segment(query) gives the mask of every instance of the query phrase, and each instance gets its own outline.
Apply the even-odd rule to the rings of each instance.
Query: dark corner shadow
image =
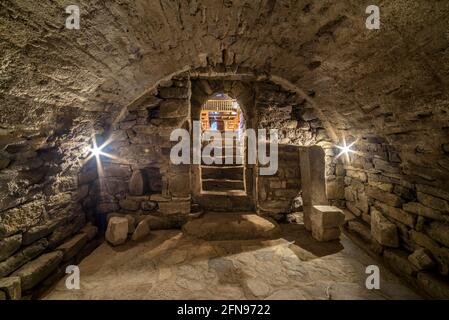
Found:
[[[306,230],[303,224],[280,224],[281,230],[281,237],[286,240],[290,242],[294,242],[294,245],[300,248],[309,252],[317,257],[321,257],[334,254],[344,249],[343,245],[337,240],[325,242],[320,242],[314,239],[309,231]]]
[[[107,244],[111,247],[113,251],[118,252],[124,252],[129,250],[137,246],[144,244],[150,250],[159,246],[164,242],[170,239],[170,238],[179,234],[180,230],[174,229],[170,229],[168,230],[162,230],[163,236],[161,234],[152,232],[142,239],[137,241],[132,240],[128,239],[126,243],[116,246],[112,246],[105,241],[103,242]]]

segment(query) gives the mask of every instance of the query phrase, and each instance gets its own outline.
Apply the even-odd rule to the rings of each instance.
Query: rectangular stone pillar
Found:
[[[327,205],[328,201],[326,196],[325,179],[325,154],[323,149],[318,146],[313,146],[309,147],[300,147],[300,161],[301,179],[304,214],[304,224],[306,229],[310,231],[311,229],[311,223],[310,219],[312,212],[312,207],[315,205]]]
[[[345,216],[342,210],[333,206],[322,205],[318,206],[312,206],[312,213],[310,217],[311,223],[312,235],[316,240],[321,241],[328,241],[332,240],[339,239],[340,233],[340,226],[345,222]]]

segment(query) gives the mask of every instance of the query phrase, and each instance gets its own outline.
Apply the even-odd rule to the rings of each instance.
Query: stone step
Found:
[[[244,170],[243,166],[201,166],[201,175],[202,179],[224,179],[239,180],[243,180],[244,176]]]
[[[219,179],[203,179],[202,182],[202,186],[203,190],[210,191],[214,191],[235,190],[244,190],[244,183],[243,179],[241,180]]]
[[[215,144],[217,147],[220,146],[224,147],[227,146],[232,146],[236,147],[237,145],[237,139],[217,139],[216,141],[215,139]],[[201,146],[204,147],[207,145],[208,145],[214,140],[202,140],[201,142]]]
[[[213,148],[210,153],[213,155],[218,155],[225,156],[226,154],[226,152],[231,153],[231,151],[233,156],[237,155],[237,147],[235,146],[228,146],[222,145]],[[244,149],[240,147],[239,149],[240,153],[240,155],[244,155],[243,154]],[[203,147],[202,151],[202,153],[204,149]]]
[[[234,155],[235,156],[219,156],[215,157],[215,159],[211,157],[203,157],[201,158],[203,166],[204,165],[219,165],[217,166],[224,165],[226,166],[231,165],[236,165],[241,166],[244,162],[244,160],[242,156],[238,157],[238,158]],[[209,164],[205,163],[205,159],[210,159],[210,161],[214,160],[215,162],[216,163]],[[221,164],[217,162],[221,160]],[[239,162],[236,160],[239,159]]]
[[[182,228],[184,233],[194,237],[210,241],[240,240],[261,239],[275,239],[280,236],[280,227],[276,222],[264,218],[252,212],[243,212],[241,213],[207,213],[202,218],[193,220],[186,223]]]
[[[203,191],[201,195],[198,197],[197,202],[203,209],[213,211],[249,211],[254,210],[253,200],[250,196],[246,195],[244,190],[228,190],[226,191]]]

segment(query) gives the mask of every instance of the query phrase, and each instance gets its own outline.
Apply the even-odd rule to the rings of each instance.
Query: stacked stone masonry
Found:
[[[408,172],[398,153],[385,140],[370,137],[357,142],[357,148],[358,154],[351,155],[351,162],[345,166],[346,173],[344,193],[346,201],[346,207],[351,216],[347,223],[348,229],[358,235],[367,242],[371,250],[382,256],[399,274],[406,276],[411,283],[415,283],[430,296],[441,298],[449,298],[449,207],[449,194],[435,179],[422,177],[419,172]]]

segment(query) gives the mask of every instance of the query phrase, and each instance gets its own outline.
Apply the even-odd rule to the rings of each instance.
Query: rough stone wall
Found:
[[[103,169],[103,175],[94,181],[94,193],[98,195],[95,212],[104,225],[108,218],[117,214],[130,216],[136,219],[143,215],[171,216],[173,221],[189,213],[191,205],[190,168],[189,164],[174,165],[170,159],[170,149],[178,142],[170,142],[170,135],[173,130],[179,128],[190,130],[190,82],[187,75],[180,75],[162,83],[154,90],[144,95],[130,107],[121,120],[114,125],[109,138],[111,142],[104,148],[105,152],[115,156],[114,158],[102,157]]]
[[[260,212],[271,216],[276,219],[282,218],[283,214],[291,212],[293,199],[298,195],[301,190],[299,160],[299,151],[297,147],[288,145],[279,145],[278,156],[278,170],[275,175],[266,176],[260,175],[258,170],[257,173],[257,205]]]
[[[129,107],[128,111],[114,127],[110,138],[112,142],[104,150],[118,157],[115,159],[104,159],[104,178],[100,185],[100,179],[95,180],[94,192],[100,195],[96,209],[96,213],[105,214],[119,212],[123,214],[139,214],[143,212],[142,204],[152,200],[151,194],[162,194],[159,203],[159,209],[152,213],[163,213],[165,207],[172,206],[167,213],[182,207],[171,199],[187,199],[195,187],[194,176],[190,176],[189,170],[190,166],[174,166],[168,157],[172,144],[168,138],[173,129],[182,127],[190,128],[190,114],[195,120],[199,113],[199,108],[211,94],[219,92],[226,92],[237,98],[243,106],[248,127],[254,127],[280,130],[279,164],[277,173],[273,176],[260,176],[256,173],[257,206],[261,212],[275,214],[291,212],[292,200],[300,193],[299,146],[318,144],[326,150],[326,177],[330,185],[328,193],[332,200],[341,199],[343,192],[336,194],[335,190],[343,190],[343,178],[336,176],[337,161],[333,157],[333,146],[322,125],[312,108],[308,108],[305,100],[296,94],[268,82],[216,79],[194,79],[192,85],[188,76],[178,76],[173,79],[164,81],[154,90],[144,95]],[[143,183],[143,188],[154,180],[161,178],[161,190],[153,190],[149,193],[142,190],[134,193],[130,191],[135,182]],[[190,99],[195,110],[190,113]],[[252,176],[255,171],[246,169]],[[254,193],[251,186],[248,193]],[[147,175],[153,171],[152,177]]]
[[[346,201],[346,207],[352,214],[347,226],[350,231],[359,235],[370,247],[375,252],[383,256],[384,260],[388,263],[400,274],[413,282],[417,280],[420,287],[433,297],[449,298],[449,291],[447,286],[449,271],[449,195],[445,190],[432,186],[432,180],[427,177],[416,179],[415,175],[422,175],[422,171],[409,175],[403,161],[395,149],[383,139],[369,137],[360,141],[355,145],[359,154],[351,155],[351,161],[345,165],[346,172],[344,193]]]
[[[0,101],[0,140],[27,145],[33,149],[37,136],[56,144],[59,165],[49,160],[52,173],[41,180],[58,185],[50,176],[70,182],[78,171],[70,168],[90,139],[93,127],[108,128],[122,111],[143,92],[161,79],[180,70],[208,67],[236,73],[253,73],[290,86],[292,90],[302,94],[316,111],[322,115],[323,125],[336,135],[331,138],[335,141],[348,132],[357,137],[378,136],[397,151],[401,158],[401,168],[414,186],[421,184],[447,192],[449,176],[448,161],[448,44],[447,40],[449,1],[397,1],[381,2],[381,31],[366,30],[364,23],[366,3],[356,0],[332,1],[253,1],[241,0],[221,2],[210,0],[186,1],[112,1],[103,2],[80,0],[82,30],[77,31],[64,29],[66,14],[61,4],[48,0],[39,1],[5,0],[0,3]],[[23,217],[22,230],[47,219],[39,219],[42,206],[37,203],[38,210],[15,209],[29,200],[14,200],[11,207],[10,192],[20,193],[18,197],[32,199],[37,193],[43,203],[48,204],[68,190],[42,186],[38,170],[20,172],[1,171],[2,219],[11,219],[5,210],[17,210],[27,213],[13,216]],[[13,151],[5,153],[3,141],[0,168],[11,165]],[[14,184],[16,180],[24,181],[17,188]],[[27,162],[35,157],[27,155]]]
[[[54,129],[59,121],[51,121],[67,114],[67,126],[76,128],[79,137],[87,137],[91,134],[80,125],[87,121],[108,125],[142,92],[164,77],[180,70],[211,66],[226,70],[246,72],[250,70],[290,85],[294,89],[302,92],[325,117],[325,125],[333,130],[339,139],[339,133],[349,130],[354,134],[377,134],[384,138],[400,152],[409,172],[424,172],[443,187],[448,178],[447,168],[441,168],[438,163],[447,161],[441,149],[441,142],[447,143],[448,100],[447,23],[449,4],[445,1],[433,2],[422,0],[410,5],[408,1],[393,1],[381,4],[382,27],[380,31],[367,30],[364,23],[366,3],[355,0],[310,2],[306,1],[252,1],[242,0],[219,2],[209,0],[187,1],[116,1],[100,2],[80,0],[81,16],[81,30],[64,29],[66,15],[62,5],[49,0],[41,1],[6,0],[1,3],[1,45],[2,61],[0,93],[3,102],[0,123],[6,129],[15,131],[20,127],[47,128]],[[428,148],[425,153],[414,153],[417,146]]]
[[[65,265],[79,261],[99,243],[94,238],[96,234],[96,227],[86,226],[86,215],[79,201],[87,195],[85,188],[79,188],[77,174],[80,168],[79,155],[83,153],[83,140],[65,142],[65,137],[76,138],[76,132],[70,131],[66,118],[61,116],[53,121],[59,121],[58,130],[48,132],[36,130],[8,130],[0,129],[0,279],[0,293],[7,290],[6,299],[16,299],[38,291],[51,283],[46,280],[50,275],[55,279],[65,274]],[[8,293],[12,285],[15,295]],[[42,273],[41,267],[47,269]]]
[[[344,196],[343,192],[344,184],[344,175],[343,164],[335,158],[336,148],[329,137],[318,115],[305,99],[294,92],[283,89],[278,85],[266,82],[256,83],[255,108],[258,128],[271,129],[278,129],[279,149],[279,170],[275,177],[263,176],[258,176],[259,200],[261,209],[278,213],[286,213],[290,212],[293,199],[297,196],[300,190],[300,179],[299,146],[308,146],[317,145],[323,148],[325,155],[325,172],[327,196],[331,203],[340,206],[344,206]]]

